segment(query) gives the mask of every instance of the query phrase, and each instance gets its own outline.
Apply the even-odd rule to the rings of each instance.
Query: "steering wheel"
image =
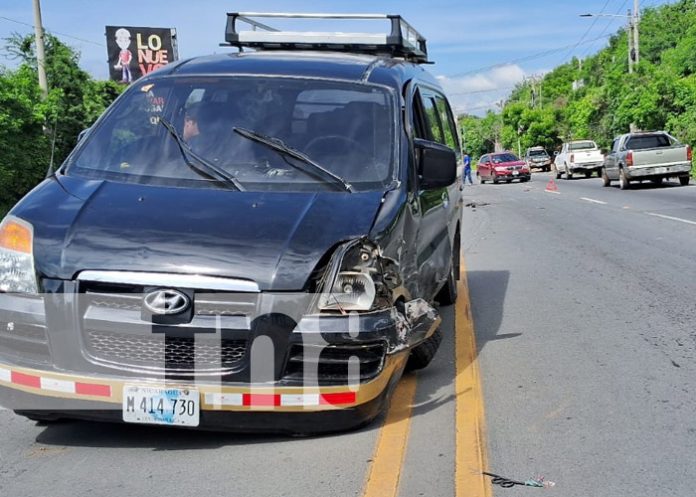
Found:
[[[369,158],[369,154],[363,145],[356,140],[342,135],[327,135],[316,137],[309,141],[304,148],[305,153],[312,158],[312,149],[320,144],[324,144],[324,148],[332,142],[336,143],[340,142],[346,151],[360,154],[366,158]],[[334,150],[332,146],[328,149]]]

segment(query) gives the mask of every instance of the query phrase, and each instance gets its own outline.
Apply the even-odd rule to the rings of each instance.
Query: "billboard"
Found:
[[[121,83],[128,84],[168,63],[178,59],[176,32],[175,28],[128,27],[130,26],[106,26],[107,45],[110,79]]]

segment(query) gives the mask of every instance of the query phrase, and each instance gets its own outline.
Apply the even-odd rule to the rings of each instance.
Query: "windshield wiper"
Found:
[[[245,189],[235,177],[213,163],[197,154],[188,146],[172,124],[163,117],[159,116],[159,121],[175,140],[186,164],[194,171],[200,175],[219,181],[226,185],[231,186],[238,191],[245,191]],[[201,166],[195,164],[189,157],[193,157]]]
[[[352,193],[354,190],[351,184],[344,179],[323,167],[301,152],[285,144],[281,139],[261,134],[257,132],[241,127],[234,127],[233,131],[250,140],[263,144],[276,151],[288,157],[296,159],[303,165],[287,163],[314,177],[318,177]],[[309,168],[304,166],[310,166]]]

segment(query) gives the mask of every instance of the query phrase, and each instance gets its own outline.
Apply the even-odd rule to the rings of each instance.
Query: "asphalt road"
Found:
[[[557,483],[553,489],[493,488],[495,496],[521,496],[541,492],[550,496],[692,496],[696,472],[696,383],[694,315],[696,308],[696,187],[642,187],[629,191],[602,188],[599,179],[557,180],[558,193],[545,192],[550,176],[536,173],[531,183],[466,187],[463,246],[477,347],[473,364],[463,363],[454,343],[467,333],[467,305],[442,309],[445,340],[433,365],[403,383],[415,388],[414,398],[401,394],[387,416],[360,431],[316,438],[255,437],[80,422],[39,425],[0,410],[0,496],[175,495],[274,497],[283,496],[370,495],[376,477],[394,480],[394,496],[485,496],[490,487],[468,488],[454,476],[481,471],[475,456],[482,456],[491,472],[522,480],[541,474]],[[483,420],[467,395],[477,387],[459,388],[458,370],[479,366],[486,414]],[[463,420],[482,423],[487,441],[482,454],[461,434],[471,427],[455,425]]]

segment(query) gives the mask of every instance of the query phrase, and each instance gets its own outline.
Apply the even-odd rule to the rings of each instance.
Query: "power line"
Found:
[[[576,44],[571,44],[559,47],[527,56],[512,60],[478,68],[468,71],[449,76],[451,78],[458,78],[469,75],[474,74],[501,67],[522,62],[533,60],[545,57],[567,49],[572,47]],[[603,38],[608,38],[613,35],[606,35],[587,40],[576,45],[582,45],[595,42]]]
[[[624,0],[624,1],[620,7],[619,7],[615,13],[617,15],[621,13],[626,6],[629,0]],[[611,19],[605,26],[601,33],[604,34],[609,28],[616,20],[617,19]],[[581,58],[584,58],[589,54],[593,47],[589,47],[584,53]]]
[[[579,44],[583,42],[587,36],[598,22],[599,18],[600,17],[596,16],[591,24],[576,44],[570,49],[568,51],[559,62],[559,64],[563,63],[572,52],[577,48]],[[603,14],[611,0],[606,0],[605,4],[600,11],[600,14]]]
[[[455,96],[468,95],[475,94],[488,93],[507,90],[516,88],[518,86],[516,85],[512,86],[509,86],[490,89],[482,90],[476,90],[460,92],[446,92],[450,96]]]
[[[107,45],[100,43],[82,38],[71,35],[48,29],[44,27],[44,31],[56,35],[76,40],[81,42],[103,47]],[[14,19],[3,16],[0,16],[0,19],[14,23],[22,25],[35,29],[35,26],[32,24],[24,22]]]

